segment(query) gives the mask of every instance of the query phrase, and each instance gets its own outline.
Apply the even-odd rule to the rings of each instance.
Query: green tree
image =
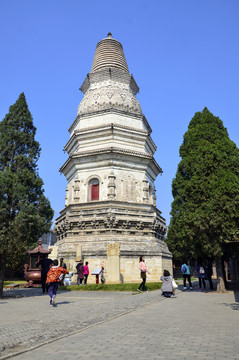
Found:
[[[36,128],[34,127],[32,117],[27,105],[24,93],[21,93],[15,104],[10,107],[9,112],[0,123],[0,230],[0,298],[2,294],[5,264],[11,266],[19,253],[19,258],[25,253],[27,248],[37,241],[40,235],[50,230],[53,213],[48,199],[44,196],[43,183],[38,174],[37,162],[40,155],[40,148],[39,144],[35,139]]]
[[[180,155],[182,159],[178,166],[177,172],[172,184],[173,201],[171,211],[171,218],[167,238],[167,243],[175,258],[179,259],[193,257],[210,257],[215,258],[218,278],[218,291],[225,291],[222,263],[221,259],[227,243],[235,240],[239,227],[239,150],[233,141],[229,138],[227,130],[220,119],[216,117],[206,108],[201,112],[197,112],[189,124],[188,131],[185,133],[183,143],[180,148]]]

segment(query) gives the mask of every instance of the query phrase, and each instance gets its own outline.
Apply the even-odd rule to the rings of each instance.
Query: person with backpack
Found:
[[[191,272],[190,261],[184,261],[184,262],[181,267],[181,271],[183,274],[183,280],[184,286],[184,290],[186,290],[186,280],[188,280],[189,286],[191,291],[192,289],[191,276]]]
[[[197,274],[199,282],[199,289],[197,290],[201,291],[202,289],[202,285],[203,283],[204,292],[206,289],[206,285],[205,281],[206,277],[206,268],[204,262],[200,259],[197,260],[195,264],[195,269],[197,272]]]

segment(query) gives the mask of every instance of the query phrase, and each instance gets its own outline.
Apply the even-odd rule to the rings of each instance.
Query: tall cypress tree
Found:
[[[218,290],[225,290],[224,286],[221,257],[224,253],[226,242],[236,241],[239,227],[239,150],[233,141],[229,138],[228,133],[221,120],[206,109],[201,112],[196,113],[190,123],[182,144],[180,148],[180,155],[182,159],[179,163],[175,179],[173,180],[172,187],[173,200],[171,212],[171,219],[168,231],[167,242],[169,247],[176,259],[184,257],[210,257],[216,260],[218,279]]]
[[[43,182],[38,173],[37,162],[40,155],[40,148],[39,144],[35,139],[36,129],[33,124],[32,116],[27,105],[24,93],[21,93],[15,104],[10,107],[9,112],[0,123],[0,226],[0,297],[2,294],[4,274],[4,269],[7,262],[11,263],[10,259],[20,257],[26,250],[31,245],[36,242],[40,235],[50,230],[53,213],[49,201],[44,195]]]

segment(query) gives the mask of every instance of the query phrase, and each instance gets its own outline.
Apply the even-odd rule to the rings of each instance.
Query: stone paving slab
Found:
[[[232,292],[224,294],[189,292],[178,292],[178,296],[174,299],[165,299],[160,296],[160,290],[142,294],[102,292],[61,292],[57,297],[58,306],[54,308],[49,306],[49,299],[48,295],[40,296],[40,293],[23,298],[13,299],[4,298],[0,300],[1,315],[0,320],[0,346],[6,347],[0,354],[0,359],[6,359],[16,353],[36,346],[44,342],[48,344],[16,356],[16,359],[72,359],[78,357],[90,359],[135,359],[141,357],[152,359],[239,359],[239,308]],[[75,332],[72,336],[68,334]]]
[[[20,289],[18,290],[7,290],[0,302],[1,315],[0,318],[0,359],[19,351],[29,348],[37,344],[47,342],[65,335],[92,325],[109,319],[124,312],[131,311],[149,302],[158,301],[161,292],[138,293],[134,294],[126,292],[87,292],[77,291],[71,292],[63,291],[59,291],[57,295],[57,306],[53,308],[49,304],[49,295],[41,295],[41,289]],[[10,298],[14,295],[17,298]]]
[[[231,359],[239,359],[239,311],[234,309],[234,299],[233,294],[198,293],[193,291],[180,293],[178,297],[152,303],[148,302],[142,307],[116,318],[92,327],[15,357],[17,360],[38,359],[46,358],[50,360],[59,359],[63,360],[79,358],[86,358],[90,360],[103,359],[122,359],[126,360],[142,358],[147,359],[168,359],[172,360],[191,359]],[[140,294],[139,299],[144,299]],[[144,298],[149,294],[143,294]]]

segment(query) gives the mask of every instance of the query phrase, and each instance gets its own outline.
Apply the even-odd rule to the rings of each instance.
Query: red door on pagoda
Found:
[[[90,201],[100,200],[99,199],[99,183],[98,179],[95,179],[90,182]]]

